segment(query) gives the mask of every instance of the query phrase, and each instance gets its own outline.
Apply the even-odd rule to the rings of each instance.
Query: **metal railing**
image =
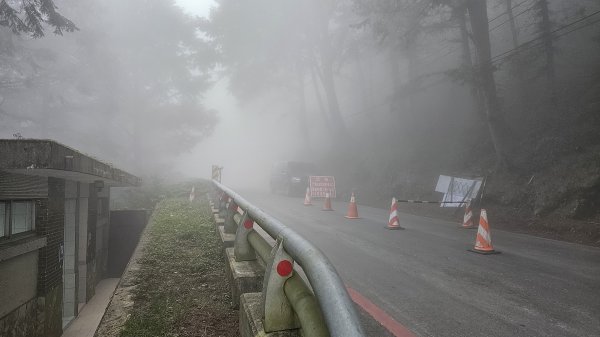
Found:
[[[250,203],[235,192],[217,181],[212,180],[218,194],[220,192],[220,210],[226,209],[224,231],[236,234],[234,248],[235,260],[240,261],[255,260],[257,255],[266,264],[263,286],[263,321],[266,332],[302,327],[305,336],[365,337],[353,304],[343,283],[332,264],[322,252],[308,241],[276,219]],[[295,261],[301,266],[310,284],[313,292],[298,274],[285,270]],[[253,229],[254,222],[275,240],[275,246],[271,246],[264,238]],[[238,206],[242,211],[241,216],[237,215]]]

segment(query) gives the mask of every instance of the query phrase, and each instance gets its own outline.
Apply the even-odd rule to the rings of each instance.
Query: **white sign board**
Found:
[[[331,198],[335,198],[336,196],[335,180],[333,176],[310,176],[309,181],[310,193],[311,197],[325,197],[328,192]]]
[[[442,201],[449,202],[466,202],[475,198],[477,195],[482,183],[482,178],[469,179],[440,175],[436,186],[435,191],[445,193]],[[457,203],[441,203],[439,207],[461,207],[465,204]]]

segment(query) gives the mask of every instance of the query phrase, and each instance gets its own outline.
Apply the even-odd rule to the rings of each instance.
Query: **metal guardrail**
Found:
[[[394,201],[404,203],[422,203],[441,204],[462,204],[467,202],[465,201],[433,201],[419,200],[401,199],[397,199]]]
[[[277,302],[276,287],[268,283],[276,283],[281,281],[272,281],[268,274],[274,267],[274,262],[281,261],[288,255],[302,267],[314,292],[314,296],[302,279],[295,273],[283,281],[283,292],[298,318],[306,336],[323,336],[328,332],[332,337],[365,337],[353,304],[342,281],[332,264],[322,252],[308,241],[276,219],[250,203],[238,194],[217,181],[213,180],[214,187],[229,197],[230,201],[229,213],[226,218],[225,229],[236,232],[236,241],[234,247],[236,259],[245,260],[253,259],[255,253],[266,263],[265,282],[263,286],[263,300],[273,301]],[[245,220],[251,220],[277,241],[273,248],[263,237],[245,225]],[[243,210],[243,215],[237,222],[234,216],[238,207]],[[285,316],[285,310],[278,309],[273,315]],[[321,322],[323,317],[328,331],[322,331]],[[269,315],[267,304],[265,304],[266,315]]]

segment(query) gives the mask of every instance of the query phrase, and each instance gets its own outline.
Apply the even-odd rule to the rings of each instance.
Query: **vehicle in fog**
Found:
[[[309,162],[291,161],[284,161],[280,162],[277,162],[272,165],[270,177],[270,191],[273,193],[280,193],[291,196],[299,196],[303,195],[309,183],[309,176],[313,175],[317,175],[317,169],[315,164]]]

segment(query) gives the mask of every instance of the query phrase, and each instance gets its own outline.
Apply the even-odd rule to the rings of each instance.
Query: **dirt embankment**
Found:
[[[489,174],[485,189],[482,207],[486,208],[492,229],[505,230],[565,241],[600,247],[600,147],[593,147],[583,152],[566,155],[555,161],[534,169],[501,174],[495,173]],[[441,200],[442,193],[433,192],[437,176],[430,173],[425,173],[415,177],[413,186],[398,185],[392,195],[409,199],[432,200]],[[406,204],[398,204],[401,211],[413,214],[444,219],[460,223],[464,214],[464,209],[443,208],[433,204]],[[381,195],[363,196],[362,202],[380,208],[388,207],[389,198]]]
[[[541,128],[537,131],[532,131],[523,141],[514,158],[515,168],[509,173],[491,175],[483,204],[493,210],[501,228],[562,240],[596,246],[600,246],[600,133],[597,128],[600,123],[600,102],[567,114],[554,128]]]
[[[581,107],[573,107],[552,125],[530,125],[519,132],[515,130],[510,159],[513,166],[507,170],[497,170],[493,146],[489,141],[469,144],[446,157],[424,156],[403,164],[400,160],[396,165],[393,158],[386,162],[348,160],[346,165],[335,167],[336,182],[340,186],[338,196],[341,200],[347,200],[351,191],[355,191],[360,203],[382,208],[388,207],[392,195],[403,199],[426,200],[440,200],[442,195],[434,191],[439,174],[463,177],[488,177],[482,206],[487,209],[492,229],[501,229],[594,246],[600,246],[600,131],[600,101]],[[464,212],[460,210],[441,208],[437,205],[411,204],[400,204],[400,209],[406,212],[460,222]]]

